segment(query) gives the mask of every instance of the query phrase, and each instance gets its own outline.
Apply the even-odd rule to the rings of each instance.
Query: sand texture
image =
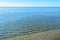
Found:
[[[54,31],[51,30],[49,31],[38,33],[32,34],[24,36],[17,36],[13,38],[8,38],[5,40],[60,40],[60,30],[52,30]]]

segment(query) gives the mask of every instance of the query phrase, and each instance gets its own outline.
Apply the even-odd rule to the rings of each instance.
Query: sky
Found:
[[[60,0],[0,0],[0,7],[60,7]]]

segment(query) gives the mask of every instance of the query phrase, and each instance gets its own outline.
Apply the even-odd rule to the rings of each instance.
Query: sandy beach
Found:
[[[52,30],[39,33],[32,34],[24,36],[17,36],[13,38],[8,38],[5,40],[60,40],[60,29],[58,30]]]

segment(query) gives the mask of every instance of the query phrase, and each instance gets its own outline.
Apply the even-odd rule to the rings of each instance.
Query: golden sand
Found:
[[[20,36],[22,37],[18,36],[17,36],[13,38],[8,38],[5,40],[60,40],[60,30],[55,30],[53,31],[52,30],[48,31],[39,33],[31,34],[32,35]]]

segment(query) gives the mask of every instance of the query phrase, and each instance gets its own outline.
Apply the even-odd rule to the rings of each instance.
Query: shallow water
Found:
[[[47,8],[0,8],[1,9],[0,12],[0,40],[3,40],[4,39],[13,37],[18,36],[22,36],[31,34],[35,33],[40,32],[51,30],[55,30],[60,29],[60,8],[49,8],[45,7]]]

